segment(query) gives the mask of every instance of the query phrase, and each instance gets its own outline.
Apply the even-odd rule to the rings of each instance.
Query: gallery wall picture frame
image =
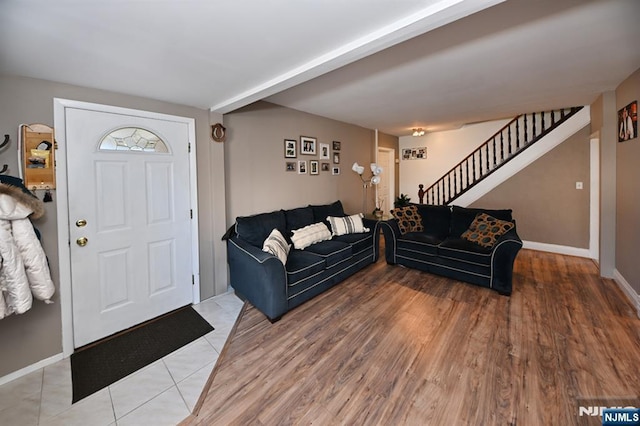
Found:
[[[341,142],[339,141],[333,141],[333,150],[336,151],[340,151],[341,147]]]
[[[336,166],[335,165],[332,169],[332,175],[339,175],[340,173],[340,167]]]
[[[307,174],[307,161],[305,160],[298,160],[298,174]]]
[[[427,158],[427,147],[414,147],[412,148],[406,148],[402,149],[402,160],[419,160]]]
[[[297,162],[286,162],[285,169],[288,172],[294,172],[297,170],[296,163]]]
[[[316,155],[316,147],[317,139],[312,137],[304,136],[300,136],[300,153],[304,155]]]
[[[310,175],[319,175],[319,161],[315,160],[311,160],[309,163],[309,171]]]
[[[330,145],[328,144],[323,143],[319,143],[319,148],[320,154],[319,152],[319,157],[321,160],[326,159],[330,159]]]
[[[333,163],[336,164],[340,164],[340,152],[334,152],[333,155]]]
[[[637,100],[630,103],[618,111],[618,142],[624,142],[633,139],[637,137]]]
[[[297,158],[297,140],[293,139],[284,139],[284,157],[287,158]]]
[[[328,162],[322,162],[321,165],[321,170],[324,172],[329,172],[330,170],[330,163]]]

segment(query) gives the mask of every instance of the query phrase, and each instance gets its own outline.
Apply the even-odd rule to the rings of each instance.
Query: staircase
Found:
[[[420,184],[418,194],[420,203],[446,205],[458,199],[507,164],[538,142],[572,117],[579,113],[584,108],[580,106],[555,110],[524,114],[517,116],[465,158],[456,165],[431,186],[425,190],[424,185]]]

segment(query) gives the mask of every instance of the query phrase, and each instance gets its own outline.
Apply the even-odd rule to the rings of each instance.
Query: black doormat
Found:
[[[136,371],[146,366],[215,329],[191,307],[187,306],[132,328],[79,350],[71,355],[71,365],[73,394],[72,403],[76,402]]]

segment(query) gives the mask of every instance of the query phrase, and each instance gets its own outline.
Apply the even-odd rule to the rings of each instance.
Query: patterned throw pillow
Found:
[[[287,242],[285,238],[282,234],[278,229],[273,229],[270,234],[264,242],[262,250],[275,256],[284,264],[286,264],[288,254],[290,250],[290,246]]]
[[[403,235],[410,232],[423,232],[424,228],[422,224],[422,219],[415,205],[410,206],[397,208],[393,209],[391,213],[398,221],[398,225],[400,229],[401,234]]]
[[[369,228],[364,227],[362,219],[363,215],[361,213],[345,217],[338,217],[328,216],[327,219],[330,224],[333,236],[337,236],[354,233],[360,233],[369,232]]]
[[[486,248],[492,248],[496,242],[498,238],[514,227],[512,222],[497,219],[485,213],[479,213],[466,231],[461,236],[462,238]]]
[[[295,248],[301,250],[315,243],[332,239],[331,233],[324,223],[320,222],[306,226],[302,228],[292,231],[293,234],[291,238]]]

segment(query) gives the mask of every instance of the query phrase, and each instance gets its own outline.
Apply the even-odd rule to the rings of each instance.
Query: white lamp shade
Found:
[[[352,170],[360,175],[362,175],[364,171],[364,167],[359,165],[357,162],[355,162],[352,167]]]
[[[371,178],[371,183],[375,185],[379,184],[381,180],[380,176],[376,175]]]
[[[383,169],[375,163],[371,163],[370,167],[373,174],[376,176],[382,173],[383,171]]]

